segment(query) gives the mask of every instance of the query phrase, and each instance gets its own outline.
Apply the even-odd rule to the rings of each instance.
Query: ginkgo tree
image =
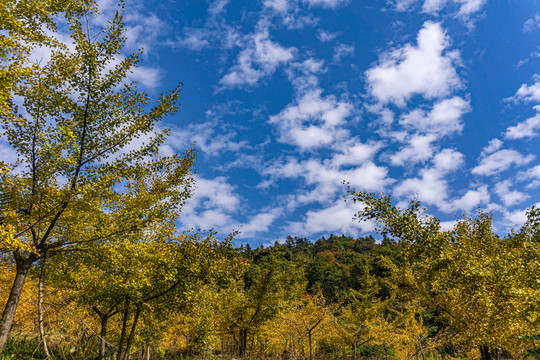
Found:
[[[438,220],[425,214],[418,201],[412,201],[407,209],[396,208],[388,196],[350,190],[354,201],[362,202],[366,207],[358,214],[359,219],[373,219],[380,223],[379,232],[394,238],[404,245],[403,261],[394,271],[394,279],[402,291],[403,299],[419,301],[420,305],[436,314],[446,332],[438,334],[441,340],[467,354],[477,351],[483,360],[490,360],[507,351],[519,353],[521,345],[520,335],[534,331],[539,326],[530,320],[538,316],[534,311],[538,296],[538,274],[532,270],[538,268],[539,256],[533,254],[538,245],[528,237],[516,234],[502,238],[493,233],[491,217],[481,212],[474,218],[462,217],[451,230],[442,230]]]
[[[56,43],[50,47],[50,61],[28,64],[27,49],[16,49],[31,29],[20,34],[14,30],[2,35],[14,48],[1,54],[2,71],[13,70],[8,90],[2,89],[0,121],[2,140],[12,149],[14,157],[0,162],[0,189],[3,195],[0,220],[0,251],[10,256],[16,270],[15,278],[0,321],[0,352],[6,342],[29,268],[46,254],[53,256],[98,243],[132,236],[154,223],[174,223],[182,204],[191,195],[194,154],[191,150],[169,156],[162,156],[159,150],[168,133],[160,123],[164,116],[175,114],[180,91],[178,87],[159,96],[157,103],[151,106],[148,94],[137,89],[136,84],[127,82],[126,78],[139,62],[139,54],[121,55],[125,30],[120,9],[104,29],[94,29],[88,22],[88,15],[97,12],[90,2],[58,2],[55,6],[43,8],[43,18],[53,32],[53,14],[62,13],[62,5],[76,4],[75,10],[63,12],[70,34],[70,45]],[[17,19],[19,7],[30,2],[6,1],[1,8],[7,19]],[[26,66],[32,69],[17,77],[17,70]],[[21,55],[17,61],[7,61],[17,50]]]

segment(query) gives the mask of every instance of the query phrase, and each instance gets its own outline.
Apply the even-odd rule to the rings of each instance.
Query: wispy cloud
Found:
[[[251,86],[255,86],[262,79],[274,73],[278,66],[285,64],[293,60],[296,49],[292,47],[286,48],[272,41],[269,34],[268,28],[263,25],[257,31],[250,35],[247,43],[247,47],[240,52],[237,58],[236,63],[220,81],[220,83],[223,87],[230,88],[246,85]]]
[[[421,8],[422,12],[433,15],[438,15],[446,8],[451,6],[452,7],[451,11],[455,17],[461,18],[467,20],[473,15],[481,11],[488,0],[423,0]],[[395,9],[398,11],[409,11],[414,7],[416,7],[419,2],[418,0],[395,0]]]
[[[334,53],[332,59],[333,63],[338,63],[345,57],[354,55],[355,47],[352,45],[345,44],[339,43],[334,48]]]
[[[523,32],[528,33],[530,33],[534,31],[539,28],[540,28],[540,13],[536,13],[533,18],[528,19],[523,25],[523,29],[522,27]]]
[[[530,138],[535,137],[539,135],[540,127],[540,105],[538,105],[533,108],[536,110],[536,115],[514,126],[508,127],[504,135],[508,139],[514,140],[519,139]]]
[[[527,155],[525,156],[516,150],[502,149],[503,150],[498,150],[488,155],[482,156],[478,165],[471,170],[472,173],[476,175],[490,176],[499,173],[508,169],[513,165],[520,166],[530,163],[536,157],[533,155]]]

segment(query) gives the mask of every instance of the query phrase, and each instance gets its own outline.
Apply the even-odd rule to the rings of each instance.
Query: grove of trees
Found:
[[[416,200],[403,210],[395,206],[389,196],[349,190],[348,200],[365,204],[356,221],[376,220],[378,237],[328,236],[313,242],[305,238],[289,237],[285,242],[253,249],[248,246],[233,247],[234,232],[222,241],[211,231],[176,229],[176,223],[185,202],[193,193],[194,151],[187,148],[183,154],[165,155],[160,151],[168,133],[161,120],[177,111],[180,87],[161,94],[155,103],[126,78],[140,60],[140,54],[121,56],[125,40],[121,6],[105,28],[94,29],[88,16],[99,12],[93,0],[3,0],[0,5],[0,114],[1,138],[12,150],[12,158],[0,160],[0,303],[3,309],[0,321],[0,357],[8,359],[162,359],[226,357],[292,359],[474,359],[533,358],[540,354],[540,210],[531,207],[526,224],[503,237],[494,233],[490,214],[479,212],[474,218],[462,217],[450,231],[442,229],[437,219],[426,215]],[[46,61],[31,60],[36,48],[49,54]],[[57,39],[59,28],[70,33],[69,45]]]

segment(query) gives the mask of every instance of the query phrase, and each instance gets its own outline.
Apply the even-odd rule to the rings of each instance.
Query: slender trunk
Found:
[[[146,356],[145,360],[150,360],[151,358],[151,348],[149,343],[147,341],[146,348]]]
[[[487,346],[484,345],[480,346],[481,359],[484,360],[493,360],[493,355],[492,350]]]
[[[6,304],[0,320],[0,353],[2,352],[9,335],[16,311],[28,272],[32,264],[37,259],[33,258],[23,259],[18,258],[16,261],[16,275]]]
[[[107,329],[108,319],[109,319],[108,315],[103,315],[101,318],[101,323],[100,344],[100,356],[104,358],[106,351],[106,343]]]
[[[119,342],[117,357],[117,360],[123,360],[123,344],[125,340],[125,337],[127,328],[127,324],[129,313],[129,304],[128,300],[126,300],[125,307],[123,315],[123,320],[121,334]]]
[[[129,354],[129,351],[132,344],[136,328],[138,321],[142,308],[142,304],[140,302],[136,307],[136,311],[132,325],[132,326],[128,340],[126,346],[123,357],[122,359],[125,360]]]
[[[241,330],[240,331],[240,347],[239,352],[242,357],[245,353],[247,348],[247,341],[248,333],[248,329],[243,329]]]
[[[50,259],[48,251],[45,251],[40,275],[39,279],[38,290],[38,326],[40,339],[43,345],[43,348],[46,359],[51,359],[51,356],[48,347],[47,341],[45,335],[44,323],[43,316],[43,303],[44,299],[45,285],[46,269],[48,265]]]

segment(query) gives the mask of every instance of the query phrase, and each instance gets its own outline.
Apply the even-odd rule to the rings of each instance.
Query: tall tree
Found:
[[[176,113],[179,87],[160,95],[157,104],[150,108],[148,95],[138,90],[136,84],[126,82],[126,76],[139,62],[139,54],[133,54],[124,58],[120,56],[124,40],[124,27],[120,10],[98,37],[91,34],[87,14],[97,11],[86,4],[77,10],[64,13],[71,32],[72,47],[60,44],[50,48],[52,58],[44,64],[32,64],[32,71],[10,84],[10,96],[1,98],[4,111],[0,113],[0,123],[4,138],[16,154],[16,158],[0,163],[0,187],[7,200],[2,202],[0,232],[0,251],[10,254],[16,268],[16,276],[0,321],[0,352],[6,342],[28,271],[34,263],[46,254],[52,256],[101,241],[130,236],[154,223],[173,223],[183,202],[190,196],[192,184],[191,170],[195,155],[189,150],[183,155],[161,156],[158,149],[166,138],[167,130],[159,130],[159,122],[163,117]],[[9,2],[1,9],[10,14],[15,13],[19,5],[29,2]],[[54,28],[51,14],[44,13],[45,20]],[[16,33],[10,32],[7,39],[17,42]],[[23,100],[16,105],[10,100],[15,96]],[[149,139],[144,143],[139,140],[143,135]],[[13,66],[23,68],[18,61]]]
[[[393,237],[406,246],[404,250],[404,260],[394,273],[396,282],[403,291],[405,298],[418,299],[422,306],[433,311],[446,330],[441,336],[449,345],[458,347],[464,351],[478,351],[483,359],[489,360],[506,350],[519,351],[520,343],[519,336],[532,328],[527,316],[536,301],[538,285],[528,288],[527,284],[537,284],[537,275],[529,270],[538,267],[538,257],[531,256],[529,241],[523,236],[510,236],[502,239],[494,233],[490,216],[481,212],[473,219],[465,217],[458,221],[452,230],[443,231],[437,218],[426,216],[417,201],[412,201],[409,207],[403,210],[394,206],[388,196],[353,191],[353,200],[365,203],[365,208],[357,215],[361,219],[375,219],[381,224],[379,232]]]

